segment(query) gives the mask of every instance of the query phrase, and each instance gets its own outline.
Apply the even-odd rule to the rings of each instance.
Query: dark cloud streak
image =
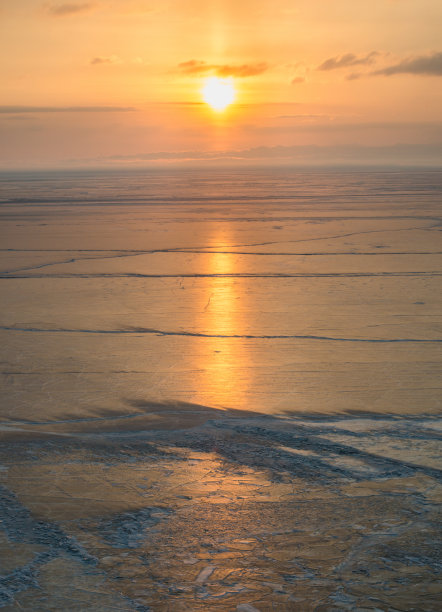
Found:
[[[438,52],[427,56],[421,56],[405,59],[401,62],[373,72],[369,74],[376,75],[380,75],[389,76],[397,74],[432,75],[430,76],[442,76],[442,52]]]
[[[337,56],[326,60],[319,66],[318,66],[317,70],[326,71],[338,69],[351,66],[360,65],[365,65],[372,64],[375,60],[375,59],[380,53],[376,51],[373,51],[364,56],[359,57],[352,53],[348,53],[341,56]]]
[[[91,59],[90,62],[91,65],[110,64],[121,64],[122,60],[117,56],[115,55],[111,55],[113,56],[97,56]]]
[[[219,77],[246,77],[255,76],[263,73],[268,70],[269,67],[267,63],[261,62],[251,64],[233,65],[226,64],[222,65],[214,64],[207,64],[205,61],[191,60],[179,64],[178,67],[180,71],[186,74],[207,74],[211,73]]]
[[[58,17],[63,17],[68,16],[79,13],[88,11],[92,9],[94,5],[91,3],[83,3],[79,4],[69,3],[64,3],[60,4],[52,4],[47,7],[47,11],[52,15]]]
[[[133,107],[96,106],[61,106],[57,107],[47,106],[19,106],[13,105],[11,106],[0,106],[0,114],[17,114],[40,113],[89,113],[112,112],[131,112],[137,110]]]

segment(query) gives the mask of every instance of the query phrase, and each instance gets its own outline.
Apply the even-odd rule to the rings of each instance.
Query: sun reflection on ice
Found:
[[[229,236],[216,234],[212,237],[211,244],[224,245],[207,254],[204,268],[209,275],[205,295],[205,303],[201,305],[198,326],[202,333],[210,335],[205,341],[209,345],[205,357],[205,361],[198,364],[198,393],[206,397],[209,405],[219,407],[242,407],[252,382],[250,378],[251,372],[247,345],[247,341],[232,337],[244,334],[245,322],[245,305],[246,293],[241,285],[241,279],[225,275],[229,275],[239,272],[237,255],[227,251],[231,250]]]

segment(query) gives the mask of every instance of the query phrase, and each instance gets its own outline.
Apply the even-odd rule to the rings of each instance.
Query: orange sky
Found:
[[[312,163],[342,161],[397,161],[401,163],[439,163],[442,149],[442,45],[440,41],[442,6],[440,0],[278,0],[47,0],[0,0],[1,44],[0,167],[17,167],[156,164],[210,159]],[[203,78],[216,74],[233,77],[237,93],[236,102],[223,113],[216,113],[201,100]]]

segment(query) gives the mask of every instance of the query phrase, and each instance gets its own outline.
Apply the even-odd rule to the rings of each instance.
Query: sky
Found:
[[[133,0],[0,0],[0,168],[101,167],[201,163],[263,163],[324,164],[343,163],[440,165],[442,158],[442,8],[441,0]],[[235,101],[221,113],[204,102],[201,92],[207,77],[227,78],[235,87]]]

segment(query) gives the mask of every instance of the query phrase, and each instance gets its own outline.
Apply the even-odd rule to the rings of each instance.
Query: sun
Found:
[[[202,91],[204,101],[217,111],[222,111],[235,100],[235,90],[231,79],[225,79],[217,77],[210,77],[205,80],[205,84]]]

